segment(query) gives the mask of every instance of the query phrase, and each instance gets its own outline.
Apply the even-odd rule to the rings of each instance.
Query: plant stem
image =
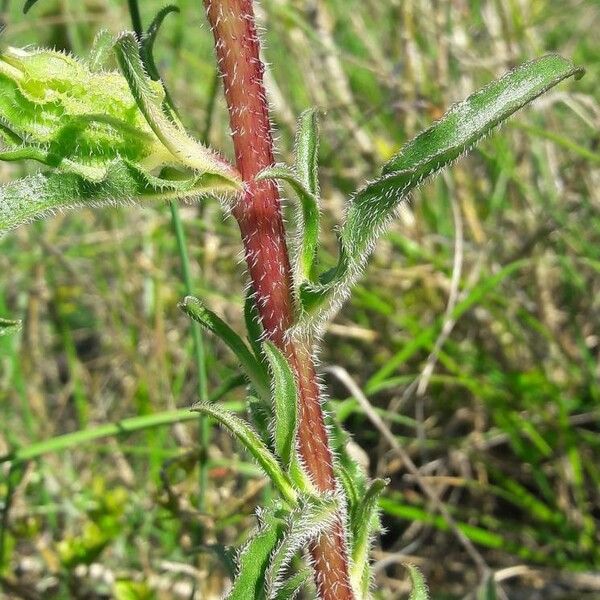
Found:
[[[245,183],[245,191],[236,202],[232,211],[241,231],[246,260],[262,324],[266,334],[284,353],[296,373],[300,393],[298,446],[306,468],[316,487],[323,492],[336,492],[337,484],[333,470],[332,457],[320,401],[320,392],[313,361],[311,344],[307,341],[292,340],[286,334],[295,321],[296,313],[290,265],[277,186],[271,181],[256,181],[255,176],[263,169],[273,164],[273,145],[263,76],[264,66],[259,57],[259,41],[256,31],[252,0],[203,0],[214,36],[219,67],[223,78],[237,166]],[[353,598],[348,576],[348,562],[343,522],[341,516],[330,531],[313,541],[310,547],[319,597],[323,600],[349,600]]]

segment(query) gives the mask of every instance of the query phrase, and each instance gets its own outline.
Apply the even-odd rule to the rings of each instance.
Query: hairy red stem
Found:
[[[214,36],[219,68],[222,76],[229,113],[237,167],[245,183],[245,192],[233,206],[233,214],[239,224],[251,281],[263,327],[267,335],[285,354],[297,375],[300,394],[298,444],[305,466],[316,487],[324,492],[337,490],[332,464],[332,457],[320,401],[320,393],[310,346],[287,338],[286,333],[294,323],[295,315],[292,277],[277,186],[272,181],[255,181],[255,176],[263,169],[273,164],[273,145],[268,107],[263,80],[264,67],[259,55],[259,41],[256,31],[252,0],[203,0]],[[340,517],[331,530],[312,543],[310,548],[319,596],[323,600],[352,600],[353,596],[348,577],[348,563],[343,524]]]

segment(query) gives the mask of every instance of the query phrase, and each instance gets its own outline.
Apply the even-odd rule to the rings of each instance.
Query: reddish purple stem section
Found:
[[[296,373],[300,392],[298,440],[299,450],[307,470],[316,487],[323,492],[334,492],[337,486],[332,465],[332,456],[326,431],[311,348],[287,338],[285,334],[294,323],[295,313],[292,278],[278,191],[272,181],[256,181],[255,176],[263,169],[273,164],[273,145],[268,107],[263,80],[264,66],[259,56],[259,41],[256,30],[252,0],[203,0],[214,37],[218,62],[224,85],[237,166],[245,183],[245,191],[234,205],[233,214],[239,224],[250,276],[262,324],[267,336],[282,350]],[[320,600],[353,600],[348,575],[348,561],[343,523],[340,517],[331,529],[312,543],[310,549]]]

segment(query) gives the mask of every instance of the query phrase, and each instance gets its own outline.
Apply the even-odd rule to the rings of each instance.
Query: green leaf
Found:
[[[69,207],[145,200],[149,198],[173,200],[204,194],[236,195],[240,188],[239,176],[223,170],[220,159],[211,167],[201,170],[195,158],[173,153],[156,134],[138,106],[125,77],[117,72],[97,71],[109,46],[108,36],[100,34],[89,64],[57,51],[7,48],[0,50],[0,160],[36,160],[57,172],[29,177],[0,188],[0,233],[29,220]],[[164,99],[164,91],[159,83],[132,77],[141,89],[158,104]],[[182,152],[188,152],[195,143],[182,132]],[[208,161],[206,149],[197,144],[193,147]]]
[[[312,280],[314,275],[316,258],[318,246],[320,211],[319,206],[318,159],[318,129],[317,114],[315,109],[308,109],[302,113],[298,120],[295,144],[295,165],[294,169],[281,165],[267,168],[258,175],[256,179],[275,179],[284,181],[288,183],[300,201],[299,209],[296,213],[296,222],[298,226],[298,247],[296,251],[296,273],[295,282],[298,287],[306,280]]]
[[[311,108],[304,111],[299,117],[295,142],[295,169],[298,176],[303,185],[314,197],[318,198],[319,194],[318,165],[318,158],[319,140],[317,111]]]
[[[299,500],[299,507],[291,513],[287,521],[285,533],[271,557],[267,575],[267,600],[273,600],[277,598],[285,579],[286,569],[297,552],[318,535],[330,528],[340,508],[339,500],[333,496],[302,496]]]
[[[233,584],[233,588],[227,596],[225,600],[245,600],[254,599],[259,600],[265,598],[264,590],[266,575],[270,558],[282,535],[284,528],[284,522],[278,511],[271,507],[258,514],[259,526],[241,552],[238,561],[238,572]]]
[[[98,181],[104,178],[112,161],[119,159],[134,162],[149,172],[174,163],[174,158],[155,135],[140,112],[123,76],[115,72],[92,72],[87,64],[63,53],[47,50],[28,51],[12,48],[0,50],[0,123],[6,156],[0,156],[3,160],[14,160],[22,157],[11,156],[9,151],[31,151],[32,157],[51,167],[80,174]],[[154,82],[157,93],[162,93],[162,88]]]
[[[299,247],[297,251],[295,284],[300,285],[303,281],[311,279],[318,247],[319,227],[319,209],[317,196],[308,190],[305,183],[300,179],[299,175],[283,164],[264,169],[256,178],[257,180],[268,179],[274,179],[286,181],[297,195],[300,201],[300,209],[297,213]]]
[[[286,359],[276,346],[267,340],[263,346],[271,371],[273,386],[272,392],[273,396],[274,418],[273,433],[275,450],[285,468],[288,468],[295,453],[298,404],[298,391],[295,376]]]
[[[311,577],[311,573],[309,569],[304,569],[299,572],[289,577],[281,586],[271,600],[293,600]]]
[[[174,181],[148,176],[131,163],[115,160],[111,164],[104,179],[100,181],[91,181],[81,175],[73,173],[55,173],[34,175],[10,182],[0,188],[0,235],[5,232],[27,222],[61,211],[78,207],[93,207],[123,203],[142,202],[150,200],[176,200],[211,193],[222,184],[222,179],[218,176],[207,174],[181,181]]]
[[[192,410],[202,413],[216,420],[230,431],[243,445],[255,459],[270,479],[285,501],[291,506],[295,505],[297,496],[289,476],[284,472],[276,459],[250,425],[233,414],[214,404],[198,403],[193,406]]]
[[[115,42],[113,34],[107,30],[99,30],[93,41],[87,61],[90,71],[96,73],[101,72],[108,59],[109,56],[112,52]]]
[[[386,481],[377,478],[372,483],[365,494],[350,515],[352,536],[351,543],[351,554],[352,558],[351,577],[354,590],[359,600],[365,600],[369,599],[370,575],[370,569],[369,558],[371,538],[377,525],[378,500],[386,485]]]
[[[0,318],[0,336],[8,335],[13,333],[17,331],[21,326],[21,321],[17,321]]]
[[[222,340],[232,351],[239,361],[245,373],[259,395],[264,399],[268,399],[270,395],[268,375],[263,364],[255,357],[241,337],[226,323],[219,317],[205,306],[201,300],[192,296],[187,296],[178,306],[190,317]]]
[[[256,397],[249,395],[245,401],[248,415],[251,422],[258,433],[261,439],[270,450],[272,449],[272,444],[271,425],[273,417],[269,406],[263,401]]]
[[[247,290],[244,305],[244,318],[248,336],[248,340],[256,357],[260,362],[264,362],[264,358],[261,345],[264,333],[254,295],[251,289]]]
[[[411,591],[408,600],[429,600],[428,587],[422,574],[417,567],[406,562],[404,565],[408,571],[411,582]]]
[[[179,124],[170,119],[163,111],[164,89],[159,93],[146,73],[140,57],[138,43],[133,32],[124,32],[118,37],[115,46],[118,61],[124,76],[128,83],[131,92],[151,129],[164,145],[179,162],[196,171],[218,174],[229,180],[241,190],[241,181],[236,171],[213,151],[193,139],[185,133]]]
[[[23,12],[25,14],[36,4],[38,0],[26,0],[24,5]]]
[[[352,199],[340,235],[340,256],[337,267],[321,276],[320,284],[304,284],[300,296],[304,310],[314,315],[318,313],[321,320],[347,296],[349,287],[360,274],[373,246],[395,213],[402,200],[424,180],[455,160],[515,112],[566,78],[572,76],[580,77],[584,70],[573,66],[571,62],[557,55],[548,55],[523,64],[451,108],[444,117],[406,144],[397,155],[384,166],[382,176],[356,192]],[[305,325],[310,325],[311,316],[308,316]]]

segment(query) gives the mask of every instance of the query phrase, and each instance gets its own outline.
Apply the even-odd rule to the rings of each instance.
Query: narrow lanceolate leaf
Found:
[[[584,71],[558,55],[548,55],[541,58],[525,63],[453,107],[437,122],[405,145],[398,154],[384,166],[382,176],[356,192],[352,199],[340,235],[340,258],[336,268],[322,276],[320,285],[305,284],[301,292],[302,303],[308,314],[320,308],[320,314],[335,307],[335,301],[344,297],[349,286],[360,273],[375,242],[395,213],[402,200],[424,180],[455,160],[515,112],[566,78],[572,76],[580,77]]]
[[[8,335],[17,331],[21,326],[21,322],[17,321],[0,318],[0,336]]]
[[[176,123],[165,114],[162,108],[164,97],[164,91],[159,93],[146,73],[139,54],[139,47],[134,34],[130,32],[124,32],[118,38],[115,45],[115,49],[122,72],[129,85],[132,94],[154,133],[169,150],[177,160],[194,170],[218,174],[240,184],[238,176],[229,164],[223,160],[214,152],[193,139]]]
[[[334,497],[311,497],[305,496],[300,498],[298,508],[292,512],[288,519],[286,530],[280,542],[272,555],[268,570],[266,583],[267,587],[267,600],[273,600],[277,598],[286,579],[286,569],[295,555],[304,548],[308,541],[313,539],[331,527],[339,510],[339,500]]]
[[[262,343],[264,331],[261,324],[259,312],[256,303],[255,296],[251,289],[248,289],[244,304],[244,317],[247,333],[248,340],[256,357],[260,362],[264,362],[264,358],[262,350]]]
[[[411,564],[405,563],[404,566],[408,570],[411,583],[411,591],[408,600],[429,600],[428,587],[420,570],[415,566]]]
[[[105,177],[99,181],[90,181],[81,175],[73,173],[61,173],[39,174],[13,181],[0,187],[0,235],[21,224],[59,212],[77,207],[96,207],[106,205],[157,200],[176,200],[211,193],[223,183],[221,178],[210,173],[180,181],[148,176],[131,163],[115,160],[111,164]]]
[[[377,525],[378,498],[387,484],[384,480],[378,479],[373,481],[360,503],[352,511],[350,517],[352,534],[351,545],[351,554],[352,558],[351,577],[353,587],[358,600],[368,600],[371,581],[370,576],[369,554],[371,538]]]
[[[266,179],[275,179],[287,182],[298,197],[300,204],[300,210],[296,212],[296,220],[298,225],[296,257],[296,273],[295,282],[298,286],[303,282],[311,279],[313,271],[318,247],[319,229],[319,208],[317,195],[309,190],[306,183],[300,179],[299,175],[284,165],[278,165],[263,170],[256,178],[257,180]]]
[[[285,468],[288,468],[295,453],[295,443],[297,424],[298,400],[298,390],[294,374],[283,354],[270,342],[266,341],[263,346],[270,367],[272,378],[272,389],[274,413],[273,434],[275,450]]]
[[[226,323],[212,311],[207,308],[199,299],[188,295],[179,305],[186,314],[221,339],[234,353],[248,378],[260,396],[265,400],[269,399],[270,393],[267,373],[264,366],[254,355],[240,336]]]
[[[311,108],[304,111],[299,117],[296,135],[295,146],[295,169],[301,182],[308,191],[316,197],[319,197],[318,165],[318,158],[319,140],[317,111]]]
[[[297,495],[288,476],[282,469],[277,460],[250,425],[230,412],[215,404],[198,403],[191,408],[212,418],[221,424],[235,436],[255,459],[270,479],[285,501],[290,505],[295,505]]]
[[[302,588],[311,577],[311,573],[308,568],[303,570],[289,577],[280,587],[271,600],[294,600]]]
[[[258,528],[241,552],[238,561],[238,571],[231,592],[226,596],[226,600],[244,600],[264,598],[264,589],[269,560],[283,533],[284,527],[284,522],[275,509],[269,508],[258,515],[260,523]]]

